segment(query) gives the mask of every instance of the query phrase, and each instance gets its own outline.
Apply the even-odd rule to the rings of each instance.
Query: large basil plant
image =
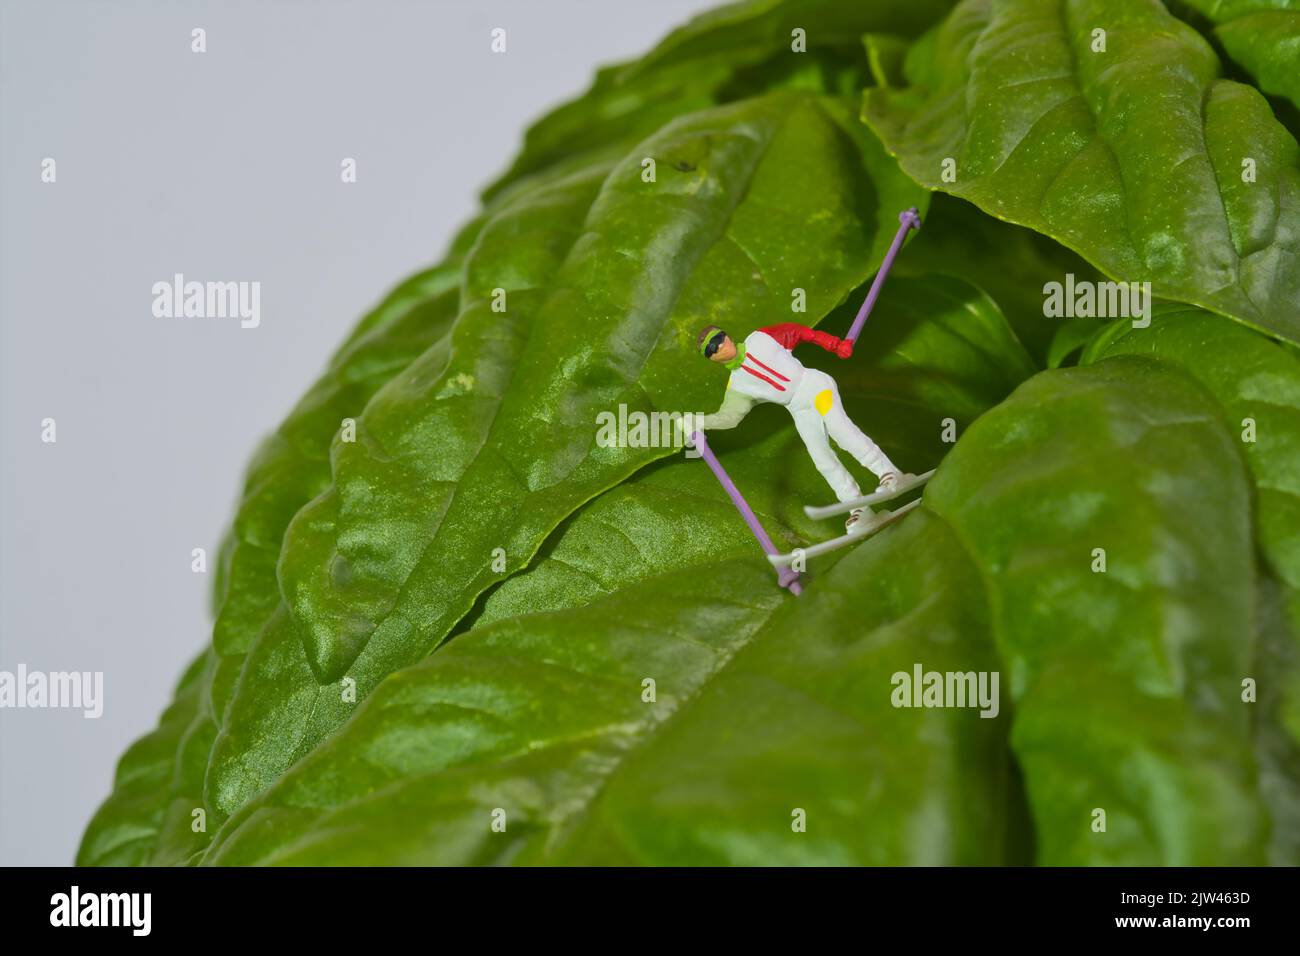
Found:
[[[400,284],[364,319],[253,461],[221,558],[212,636],[184,675],[156,730],[130,747],[79,851],[81,864],[1288,864],[1300,862],[1300,167],[1300,5],[1293,0],[1163,3],[1153,0],[757,0],[719,9],[678,29],[640,60],[600,70],[587,94],[542,118],[440,262]],[[851,415],[904,469],[938,469],[919,509],[878,535],[812,564],[798,599],[785,592],[705,464],[674,447],[597,443],[599,414],[714,409],[723,383],[693,348],[695,331],[711,321],[738,333],[793,319],[843,335],[897,227],[897,212],[913,205],[922,216],[850,361],[827,360]],[[790,549],[835,532],[801,510],[829,496],[783,411],[767,407],[711,444],[779,545]],[[1000,675],[1000,709],[898,707],[891,678],[915,669]],[[1156,303],[1143,320],[1047,314],[1044,289],[1069,282],[1148,282]]]

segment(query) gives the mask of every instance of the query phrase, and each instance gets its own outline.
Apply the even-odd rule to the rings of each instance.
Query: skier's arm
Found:
[[[842,358],[848,358],[852,351],[852,343],[825,332],[796,323],[784,323],[759,330],[776,340],[784,349],[791,350],[801,342],[810,342]]]
[[[755,403],[753,399],[733,389],[729,388],[720,407],[716,413],[703,416],[697,420],[698,427],[706,431],[735,428],[752,408]]]

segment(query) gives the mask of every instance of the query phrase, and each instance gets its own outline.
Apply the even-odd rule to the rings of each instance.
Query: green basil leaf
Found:
[[[1040,367],[1048,363],[1048,354],[1054,334],[1070,320],[1046,317],[1044,305],[1046,283],[1065,281],[1066,274],[1073,274],[1077,280],[1096,281],[1101,274],[1075,253],[1047,237],[984,214],[968,202],[942,194],[935,194],[924,226],[896,267],[897,274],[923,274],[944,273],[964,278],[987,292],[997,303],[1018,336]],[[1099,331],[1103,323],[1094,320],[1093,325]]]
[[[1047,355],[1047,367],[1056,368],[1067,364],[1070,358],[1083,351],[1088,344],[1107,332],[1110,327],[1108,323],[1096,319],[1074,318],[1063,321],[1053,336]],[[1126,324],[1130,320],[1119,320]]]
[[[1213,26],[1213,34],[1223,46],[1228,56],[1248,72],[1263,92],[1288,98],[1293,105],[1300,107],[1300,5],[1293,0],[1179,0],[1209,19]]]
[[[1085,351],[1083,362],[1095,362],[1117,355],[1142,355],[1173,364],[1197,379],[1218,401],[1228,428],[1237,438],[1253,479],[1258,542],[1273,570],[1289,588],[1300,591],[1300,359],[1263,336],[1190,306],[1167,305],[1157,308],[1148,328],[1134,328],[1130,322],[1116,322]]]
[[[942,465],[926,494],[927,504],[955,528],[988,582],[994,623],[1015,711],[1012,741],[1033,810],[1039,862],[1054,865],[1188,865],[1262,862],[1265,819],[1255,784],[1250,710],[1239,698],[1240,682],[1254,662],[1252,611],[1253,576],[1248,483],[1239,451],[1212,398],[1188,375],[1161,364],[1123,356],[1093,366],[1042,373],[976,422]]]
[[[528,129],[522,150],[508,171],[483,193],[489,199],[541,169],[558,164],[617,158],[621,153],[608,149],[611,143],[627,144],[644,139],[677,117],[784,87],[796,87],[822,93],[857,94],[868,76],[858,37],[869,31],[882,31],[912,38],[939,21],[955,0],[890,0],[869,4],[844,3],[839,0],[752,0],[710,10],[672,32],[643,58],[599,70],[590,91],[541,118]],[[795,29],[803,30],[801,51],[795,51]],[[857,80],[846,86],[844,73]]]
[[[1156,309],[1149,328],[1134,328],[1130,322],[1117,322],[1086,349],[1084,362],[1095,362],[1119,355],[1146,356],[1177,367],[1195,377],[1216,399],[1230,434],[1236,436],[1254,484],[1253,507],[1257,544],[1271,572],[1261,580],[1255,608],[1261,638],[1254,669],[1246,675],[1258,684],[1257,757],[1260,767],[1261,789],[1274,821],[1269,862],[1276,864],[1300,860],[1300,357],[1265,337],[1203,311],[1187,306],[1167,305]]]
[[[954,4],[954,0],[925,0],[848,5],[840,0],[753,0],[725,5],[705,13],[670,33],[657,47],[630,68],[632,74],[645,74],[669,64],[688,62],[726,50],[733,55],[751,49],[765,54],[775,50],[790,51],[794,29],[804,30],[809,49],[836,44],[858,45],[863,34],[873,32],[896,34],[906,37],[916,36],[943,17]]]
[[[1219,78],[1219,62],[1203,38],[1153,0],[965,0],[942,25],[908,54],[908,90],[868,89],[864,115],[914,179],[969,200],[990,214],[1051,235],[1117,279],[1151,282],[1154,295],[1199,305],[1295,341],[1300,336],[1300,178],[1297,145],[1255,89]]]
[[[650,578],[575,610],[523,615],[465,633],[423,662],[385,680],[345,727],[227,824],[208,859],[216,863],[823,863],[969,863],[1011,859],[1006,846],[1024,844],[1007,831],[1022,826],[1002,726],[971,711],[893,709],[889,675],[922,658],[931,668],[988,670],[996,666],[978,578],[948,531],[925,516],[844,559],[817,584],[820,601],[785,600],[760,560],[708,563]],[[493,811],[504,811],[505,832],[492,831]],[[791,829],[799,810],[807,815],[807,833]],[[646,678],[655,680],[655,701],[643,701]]]
[[[1252,678],[1257,689],[1260,714],[1256,727],[1255,755],[1259,770],[1261,796],[1269,808],[1272,825],[1269,838],[1268,861],[1270,865],[1295,866],[1300,859],[1300,593],[1277,581],[1269,575],[1261,575],[1256,601],[1259,641]]]
[[[873,84],[880,87],[899,87],[907,85],[903,68],[907,51],[910,45],[907,39],[892,34],[880,33],[867,33],[862,37],[867,54]]]
[[[243,498],[232,529],[233,545],[226,587],[229,594],[219,610],[214,633],[214,646],[224,657],[245,652],[279,601],[278,589],[266,585],[273,582],[281,542],[289,520],[302,506],[328,488],[330,477],[329,447],[332,440],[343,426],[343,418],[359,415],[378,388],[448,334],[457,312],[459,274],[455,262],[421,273],[395,290],[371,315],[370,327],[337,356],[329,369],[300,402],[277,431],[262,446],[249,469]]]

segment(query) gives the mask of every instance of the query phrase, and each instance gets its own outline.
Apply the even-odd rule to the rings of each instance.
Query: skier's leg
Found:
[[[827,432],[840,448],[852,456],[879,479],[891,473],[900,473],[884,452],[850,420],[844,409],[836,386],[832,381],[828,396],[819,396],[819,405],[826,410],[823,414]]]
[[[847,501],[861,496],[860,487],[842,463],[830,445],[822,418],[815,409],[790,410],[797,430],[804,443],[815,466],[836,495],[839,501]]]

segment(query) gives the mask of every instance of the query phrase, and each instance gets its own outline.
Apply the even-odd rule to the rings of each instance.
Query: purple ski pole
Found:
[[[899,214],[900,227],[887,252],[880,268],[858,313],[846,337],[847,341],[855,344],[869,314],[874,306],[893,263],[899,252],[909,230],[914,228],[919,229],[921,224],[916,207],[912,207]]]
[[[709,446],[702,430],[696,430],[692,436],[693,443],[726,492],[765,552],[771,556],[779,553],[771,539],[757,519],[754,513]],[[779,570],[778,583],[797,596],[801,594],[801,586],[798,580],[799,574],[788,568],[783,568]]]

